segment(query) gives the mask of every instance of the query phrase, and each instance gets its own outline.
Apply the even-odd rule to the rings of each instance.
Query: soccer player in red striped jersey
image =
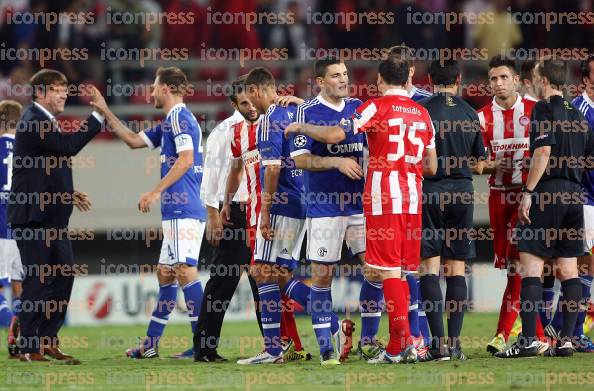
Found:
[[[343,126],[318,126],[307,124],[295,123],[286,128],[285,134],[301,133],[323,143],[332,144],[340,142],[346,138],[346,132],[366,132],[369,148],[369,161],[363,198],[364,212],[366,220],[366,245],[367,249],[365,271],[366,279],[373,281],[382,281],[389,322],[390,340],[386,348],[377,358],[367,361],[371,363],[407,363],[417,361],[417,352],[412,343],[408,321],[408,304],[404,288],[403,271],[418,269],[420,255],[420,235],[413,234],[421,231],[422,191],[421,186],[423,175],[434,175],[437,167],[433,126],[427,110],[409,98],[405,89],[410,67],[409,61],[395,56],[389,56],[379,64],[377,84],[383,96],[368,101],[359,107],[351,120],[344,122]]]
[[[519,256],[512,234],[517,221],[518,200],[528,172],[524,161],[530,157],[529,145],[530,117],[535,101],[522,97],[516,90],[519,77],[516,71],[514,61],[501,56],[495,56],[490,60],[488,75],[490,87],[494,95],[492,102],[478,110],[485,145],[489,153],[489,161],[483,170],[484,174],[490,174],[489,181],[490,188],[489,205],[490,224],[493,229],[494,267],[508,270],[506,287],[502,301],[496,335],[487,346],[487,351],[493,354],[504,350],[512,328],[519,312],[519,303],[521,284],[521,278],[516,269],[519,261]],[[539,322],[538,336],[543,336],[542,327]]]

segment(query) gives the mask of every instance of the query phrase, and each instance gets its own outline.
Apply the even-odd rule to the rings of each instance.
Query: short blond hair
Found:
[[[12,130],[16,129],[16,124],[21,116],[22,110],[22,106],[19,102],[12,100],[5,100],[0,102],[0,131]]]

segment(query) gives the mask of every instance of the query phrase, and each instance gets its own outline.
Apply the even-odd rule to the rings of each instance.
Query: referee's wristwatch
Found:
[[[521,192],[523,193],[525,193],[532,194],[536,192],[533,190],[529,190],[525,184],[523,187],[522,185]]]

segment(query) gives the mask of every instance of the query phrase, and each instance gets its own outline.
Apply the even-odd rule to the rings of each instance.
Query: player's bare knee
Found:
[[[162,265],[158,265],[160,266],[157,269],[157,275],[158,281],[160,285],[165,285],[173,283],[176,279],[175,272],[171,267]]]

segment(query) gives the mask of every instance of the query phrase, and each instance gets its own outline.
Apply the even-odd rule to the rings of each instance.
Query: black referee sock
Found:
[[[522,335],[517,339],[520,346],[525,347],[529,345],[535,340],[536,332],[536,324],[542,304],[542,294],[543,290],[541,281],[539,277],[526,277],[522,279],[522,285],[520,295],[520,314],[522,322]]]
[[[563,326],[560,334],[561,338],[573,337],[575,325],[579,311],[579,305],[582,295],[582,288],[580,278],[574,278],[561,282],[561,288],[564,300],[561,304],[560,308],[563,314]]]
[[[465,276],[452,276],[450,277],[446,277],[446,283],[447,287],[446,292],[445,306],[448,319],[448,332],[449,346],[455,348],[460,348],[460,336],[463,323],[463,319],[467,301],[467,288]]]
[[[439,282],[439,276],[434,274],[429,275],[425,275],[420,278],[421,295],[423,300],[422,303],[422,308],[426,315],[431,332],[432,337],[431,348],[435,349],[439,349],[443,343],[445,337],[443,321],[443,297]]]

